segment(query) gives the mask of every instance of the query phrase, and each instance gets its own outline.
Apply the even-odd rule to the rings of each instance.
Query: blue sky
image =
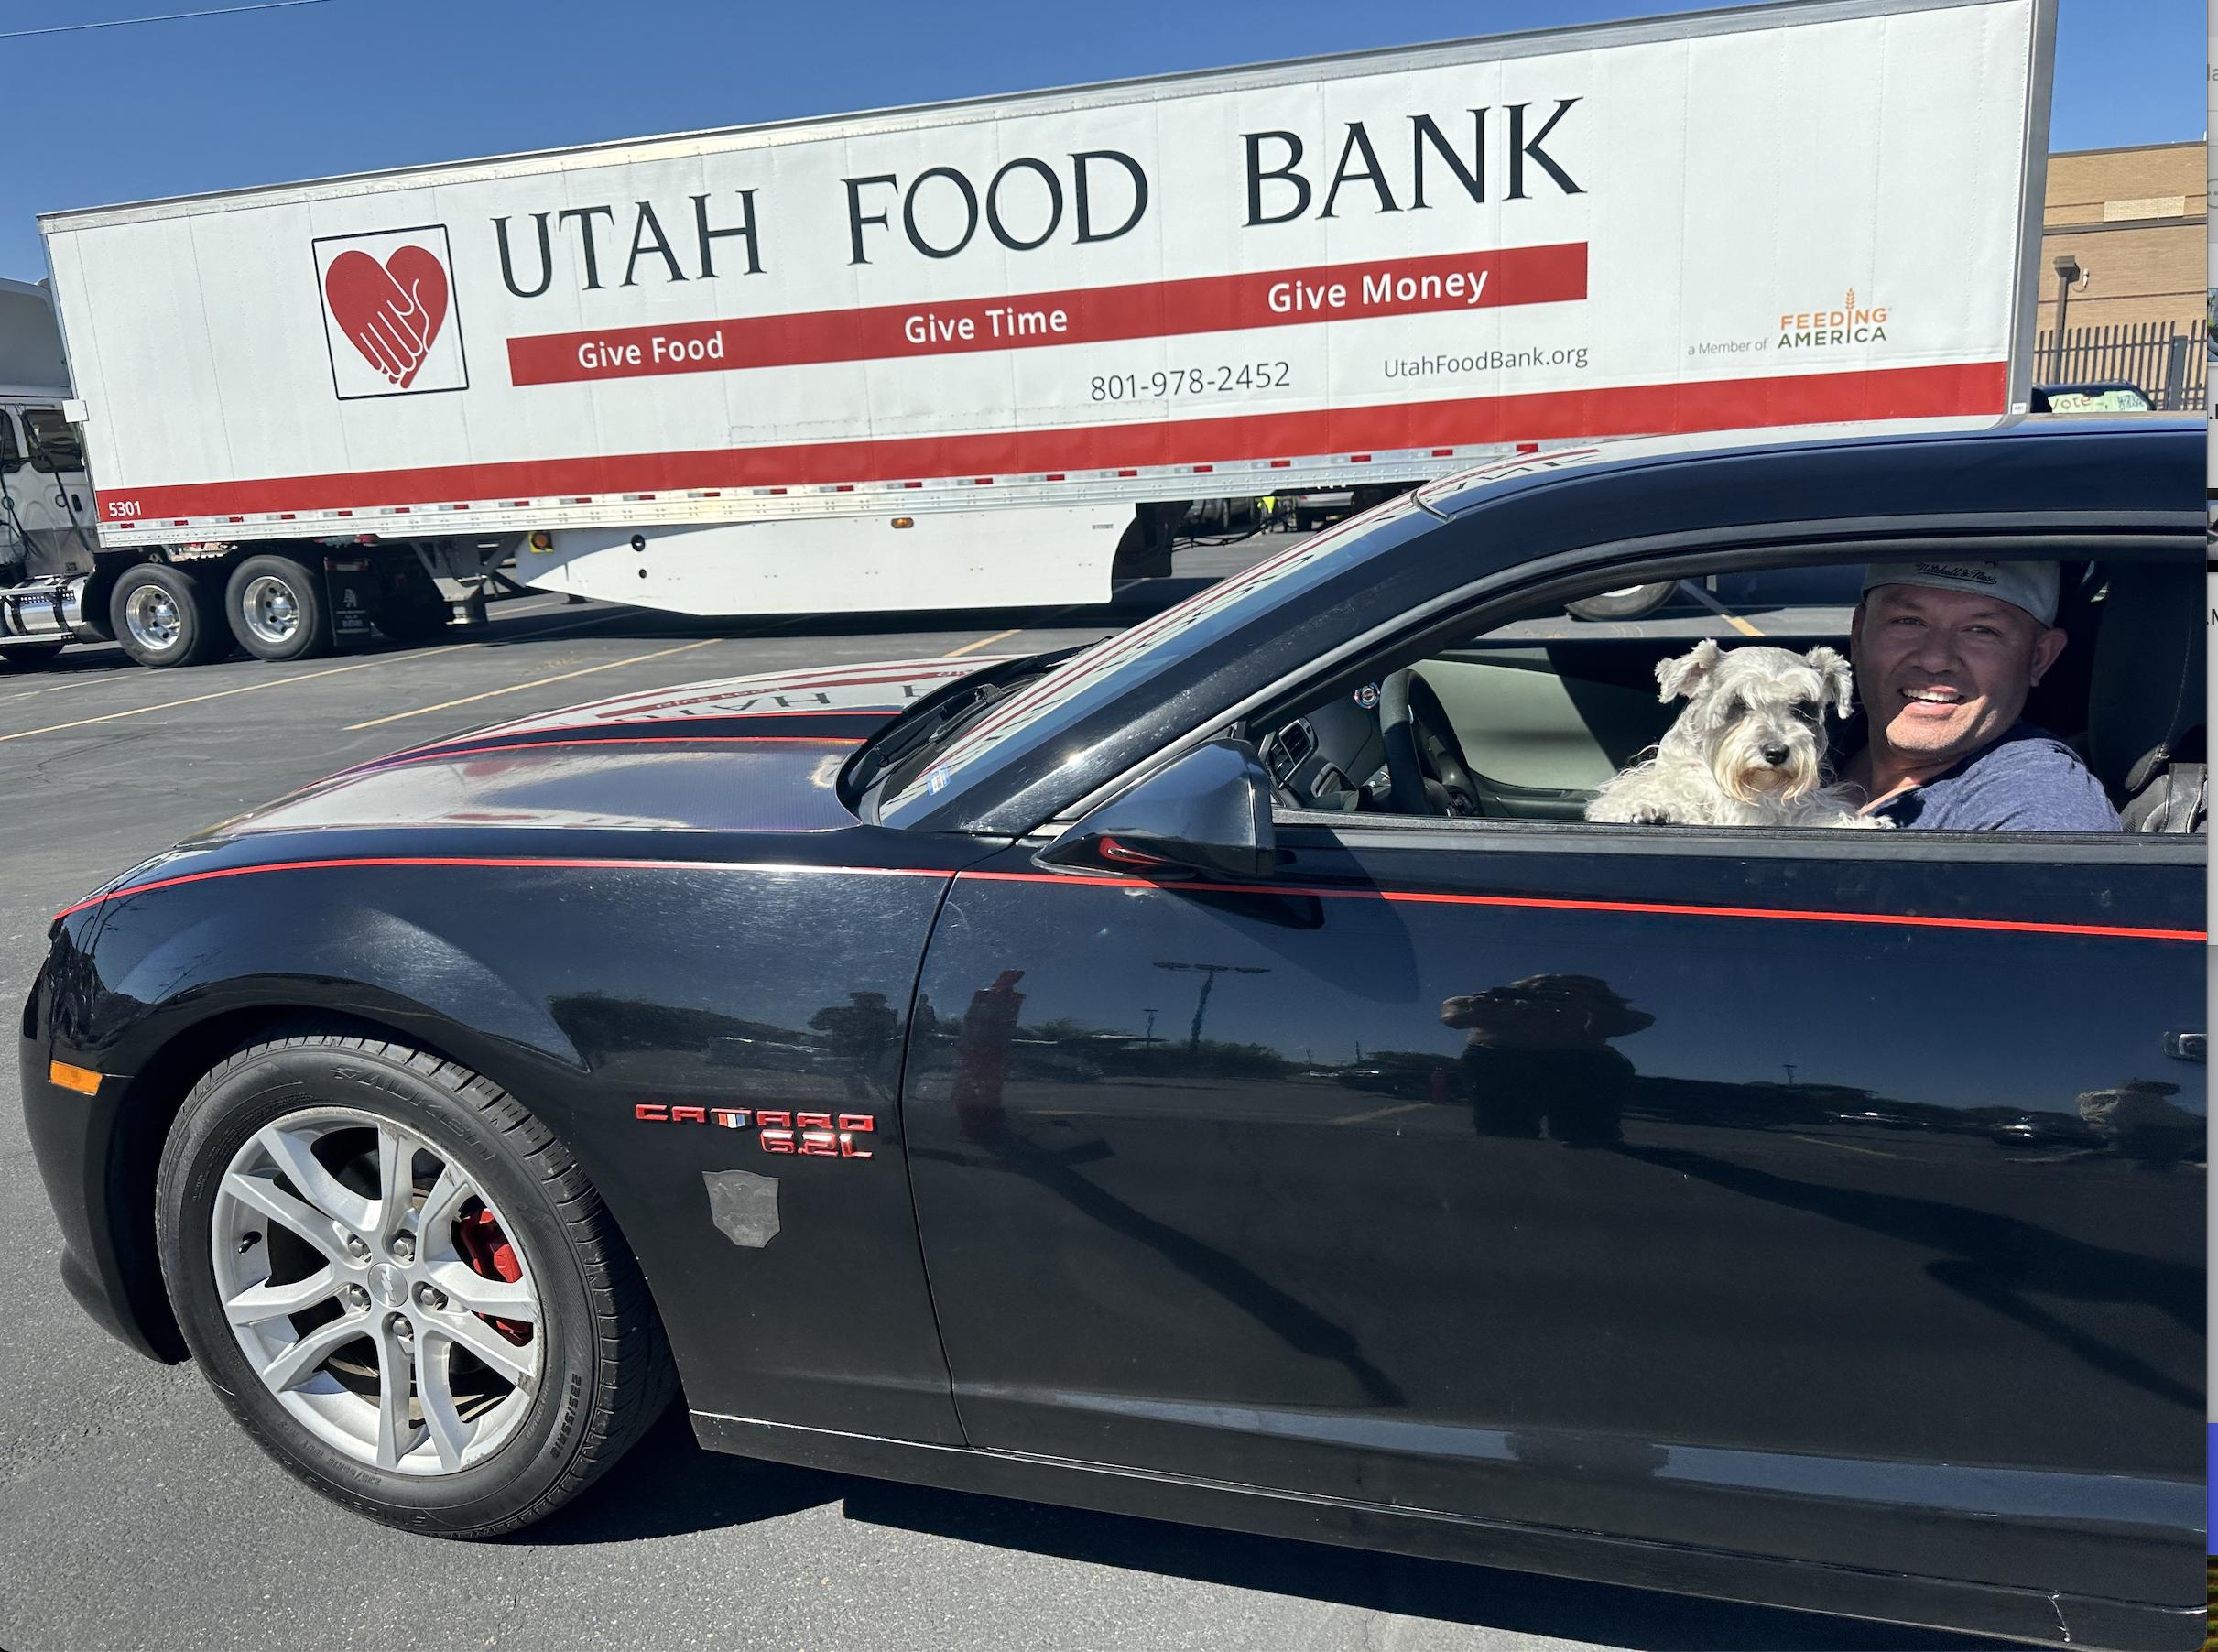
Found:
[[[1656,0],[1118,0],[1099,6],[1011,0],[803,0],[799,5],[732,0],[328,0],[293,9],[0,40],[0,72],[14,153],[0,172],[0,276],[38,279],[46,270],[32,215],[46,211],[574,143],[1687,9]],[[2074,148],[2199,138],[2205,129],[2203,0],[2061,0],[2053,147]],[[224,0],[0,0],[0,32],[225,4]]]

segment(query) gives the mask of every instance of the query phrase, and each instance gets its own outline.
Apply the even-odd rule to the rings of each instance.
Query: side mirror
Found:
[[[1034,857],[1043,867],[1128,873],[1148,877],[1203,876],[1249,881],[1270,876],[1275,864],[1271,814],[1271,784],[1255,749],[1245,742],[1221,738],[1193,749],[1082,818]]]

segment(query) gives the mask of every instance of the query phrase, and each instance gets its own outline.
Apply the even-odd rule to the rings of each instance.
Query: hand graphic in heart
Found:
[[[383,265],[360,249],[342,252],[325,270],[324,291],[332,314],[368,364],[397,387],[407,389],[416,376],[448,313],[450,292],[447,276],[439,260],[428,250],[411,244],[396,249]]]

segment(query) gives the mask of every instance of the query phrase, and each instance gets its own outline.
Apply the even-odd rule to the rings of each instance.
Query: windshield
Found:
[[[2051,390],[2048,398],[2051,411],[2059,413],[2098,411],[2147,412],[2151,410],[2151,405],[2141,392],[2128,386],[2077,391]]]
[[[1313,537],[1198,592],[1184,602],[1077,653],[1053,671],[1002,698],[933,749],[927,762],[900,764],[892,773],[877,811],[880,823],[897,826],[913,822],[939,793],[979,769],[1018,736],[1071,726],[1138,676],[1149,674],[1169,658],[1181,658],[1245,624],[1255,611],[1273,605],[1312,582],[1327,561],[1337,563],[1369,527],[1407,515],[1414,506],[1401,501]]]

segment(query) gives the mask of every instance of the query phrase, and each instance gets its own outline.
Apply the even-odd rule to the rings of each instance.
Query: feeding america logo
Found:
[[[336,396],[342,400],[466,389],[468,385],[445,225],[318,238],[313,243],[319,291]]]

